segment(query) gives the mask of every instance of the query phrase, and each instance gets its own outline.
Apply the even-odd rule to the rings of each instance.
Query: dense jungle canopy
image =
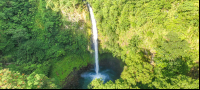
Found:
[[[98,29],[99,49],[99,53],[112,53],[113,56],[119,58],[125,65],[119,79],[105,83],[99,79],[94,79],[87,88],[94,89],[199,89],[199,0],[88,0],[84,1],[80,0],[0,0],[0,89],[53,89],[62,88],[66,82],[65,79],[70,73],[95,62],[91,57],[92,48],[91,50],[91,23],[86,2],[90,3],[90,4],[93,9]]]

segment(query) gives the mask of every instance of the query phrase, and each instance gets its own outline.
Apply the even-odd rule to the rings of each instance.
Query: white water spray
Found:
[[[96,21],[94,17],[93,11],[89,4],[87,4],[89,9],[91,20],[92,24],[93,38],[95,53],[95,71],[98,77],[99,69],[98,55],[98,44],[97,40],[98,36],[96,24]]]

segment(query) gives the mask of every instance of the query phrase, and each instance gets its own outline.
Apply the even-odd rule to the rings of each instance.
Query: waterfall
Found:
[[[92,24],[93,38],[94,45],[95,57],[95,71],[98,76],[99,71],[99,67],[98,54],[98,41],[97,40],[98,36],[96,24],[96,21],[94,17],[93,11],[89,4],[87,4],[89,9],[91,20]]]
[[[95,68],[93,69],[87,70],[87,71],[82,73],[81,76],[81,80],[80,84],[81,83],[80,87],[83,89],[87,89],[88,84],[92,82],[91,81],[97,78],[97,79],[101,79],[104,82],[106,82],[110,80],[114,82],[115,74],[115,72],[114,72],[108,68],[104,67],[101,67],[101,72],[99,69],[98,53],[98,43],[97,38],[98,40],[98,34],[96,24],[96,20],[95,20],[93,11],[91,7],[90,8],[90,4],[87,3],[87,6],[89,10],[91,20],[92,24],[93,39],[93,43],[95,54],[94,52],[95,58]]]

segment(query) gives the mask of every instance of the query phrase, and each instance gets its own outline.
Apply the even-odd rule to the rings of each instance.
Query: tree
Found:
[[[8,69],[4,69],[0,70],[0,88],[3,89],[54,89],[59,88],[54,84],[52,79],[50,79],[44,75],[42,74],[37,74],[34,72],[29,75],[21,74],[17,72],[13,71],[11,71]]]
[[[187,55],[187,50],[189,50],[189,43],[188,45],[187,41],[183,40],[181,40],[175,32],[170,32],[163,38],[165,40],[161,41],[156,40],[158,41],[157,44],[157,57],[158,57],[163,60],[167,60],[171,61],[172,60],[176,60],[178,58],[186,57]]]

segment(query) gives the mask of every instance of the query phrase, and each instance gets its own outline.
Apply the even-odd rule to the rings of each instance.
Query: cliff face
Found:
[[[91,23],[89,17],[89,13],[87,8],[85,4],[84,5],[85,2],[74,0],[67,0],[69,1],[63,0],[59,0],[55,1],[49,0],[45,0],[48,2],[46,6],[47,8],[51,9],[56,12],[60,12],[62,23],[61,30],[64,31],[68,31],[73,33],[74,37],[72,35],[72,39],[76,39],[81,40],[82,44],[80,43],[77,45],[83,46],[83,45],[87,45],[87,47],[84,46],[84,50],[87,52],[85,53],[74,54],[70,53],[62,57],[65,57],[60,60],[60,61],[53,64],[52,69],[50,76],[50,77],[55,78],[60,82],[61,87],[64,88],[77,88],[79,77],[80,72],[83,71],[84,68],[93,62],[90,54],[92,52],[90,39],[91,39],[92,30],[91,29]],[[70,48],[73,50],[73,46],[67,47]],[[77,49],[80,49],[82,47],[77,47]],[[68,41],[68,39],[65,40]]]

